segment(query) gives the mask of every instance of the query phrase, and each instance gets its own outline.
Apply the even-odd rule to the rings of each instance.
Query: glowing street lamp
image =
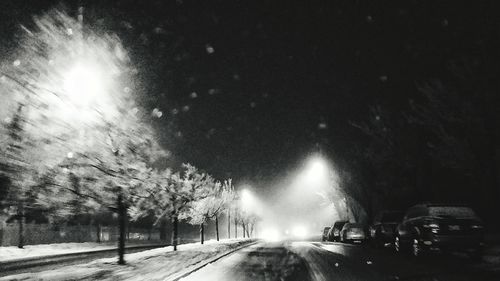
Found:
[[[81,63],[77,63],[67,74],[64,78],[64,89],[70,98],[76,105],[87,106],[91,103],[104,92],[104,82],[102,74],[99,68],[93,65]]]
[[[320,178],[324,178],[328,176],[329,172],[328,166],[324,159],[318,158],[313,158],[312,160],[311,158],[309,165],[307,169],[307,177],[310,179],[314,180]]]
[[[243,189],[242,191],[241,189],[241,201],[242,207],[243,209],[248,211],[250,209],[255,205],[255,198],[251,192],[247,189]]]

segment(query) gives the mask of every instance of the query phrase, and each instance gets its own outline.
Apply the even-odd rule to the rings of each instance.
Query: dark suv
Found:
[[[392,244],[394,241],[395,236],[394,236],[397,225],[401,222],[403,217],[404,213],[399,211],[382,211],[375,217],[372,223],[369,228],[369,234],[371,242],[374,246],[384,246],[387,244]]]
[[[328,241],[339,242],[340,242],[340,231],[341,231],[343,227],[348,221],[336,221],[332,227],[330,229],[328,233]]]
[[[402,221],[397,228],[394,244],[396,251],[410,250],[414,256],[418,256],[429,250],[439,250],[443,251],[452,250],[456,250],[468,252],[471,257],[480,259],[482,250],[483,242],[484,227],[482,222],[471,208],[463,205],[427,204],[419,204],[408,209]]]

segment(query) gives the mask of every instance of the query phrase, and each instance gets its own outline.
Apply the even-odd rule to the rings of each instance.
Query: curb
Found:
[[[227,252],[218,255],[196,265],[194,265],[190,268],[187,269],[187,270],[176,273],[169,277],[163,280],[164,281],[177,281],[191,274],[212,263],[217,261],[222,258],[227,256],[241,249],[257,244],[260,241],[253,241],[246,244],[237,247]]]

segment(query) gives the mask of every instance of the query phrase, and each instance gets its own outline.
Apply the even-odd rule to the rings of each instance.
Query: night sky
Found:
[[[84,20],[89,26],[118,34],[139,71],[140,87],[145,88],[144,107],[159,108],[164,116],[153,124],[159,129],[165,147],[172,152],[171,166],[187,161],[219,177],[230,177],[264,187],[298,165],[310,153],[319,149],[333,159],[351,169],[358,169],[355,149],[366,144],[366,137],[350,123],[369,118],[369,106],[376,103],[392,108],[405,109],[410,99],[418,99],[417,81],[446,77],[449,58],[463,52],[480,54],[486,48],[495,48],[494,42],[499,33],[497,1],[277,1],[200,0],[196,1],[82,1],[63,1],[70,13],[75,13],[79,4],[85,7]],[[60,2],[19,0],[0,2],[0,24],[2,59],[8,59],[8,51],[15,48],[14,34],[19,32],[19,24],[29,25],[31,16],[41,13]]]

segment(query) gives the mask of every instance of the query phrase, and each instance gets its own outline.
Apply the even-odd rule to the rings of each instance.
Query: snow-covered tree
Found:
[[[217,241],[219,241],[219,227],[218,220],[219,216],[227,207],[232,198],[233,191],[234,189],[232,185],[231,180],[227,180],[222,183],[218,181],[209,180],[204,187],[206,190],[206,196],[198,200],[191,203],[188,210],[183,215],[191,224],[200,226],[200,242],[204,244],[204,224],[209,220],[215,220],[216,236]]]
[[[177,251],[178,237],[178,222],[181,216],[186,212],[191,203],[206,197],[209,195],[206,188],[207,184],[214,182],[212,177],[205,173],[201,172],[195,167],[189,164],[184,164],[181,172],[172,172],[169,168],[162,171],[151,171],[149,177],[149,182],[144,187],[139,194],[136,195],[136,201],[133,208],[132,217],[136,219],[150,214],[153,209],[156,219],[157,224],[163,219],[169,218],[172,222],[172,244]]]
[[[150,167],[157,158],[166,155],[159,146],[154,133],[146,118],[152,117],[148,111],[140,110],[135,100],[137,90],[133,84],[134,70],[124,49],[116,36],[92,31],[84,26],[80,18],[74,19],[57,10],[53,10],[36,19],[32,30],[23,27],[24,33],[15,59],[1,65],[0,96],[5,102],[0,104],[3,124],[0,142],[2,149],[2,174],[9,179],[8,201],[18,203],[8,205],[22,217],[28,197],[32,197],[53,210],[58,210],[59,215],[78,215],[82,207],[97,209],[103,206],[119,211],[122,227],[126,214],[126,206],[148,176]],[[52,174],[49,184],[43,184],[42,193],[33,189],[45,174]],[[123,236],[119,246],[123,251]]]

